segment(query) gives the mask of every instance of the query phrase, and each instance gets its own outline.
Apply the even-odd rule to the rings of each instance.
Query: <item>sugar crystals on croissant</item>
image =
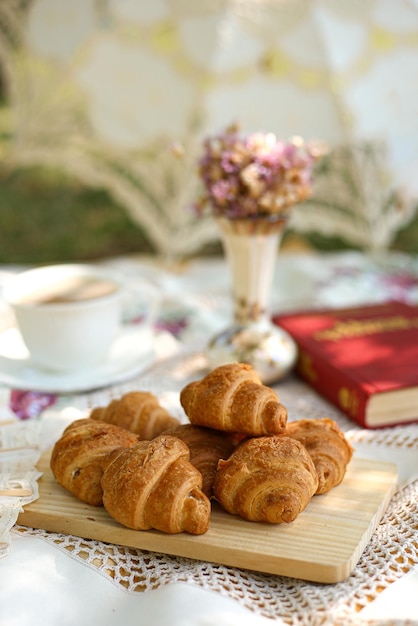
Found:
[[[233,363],[217,367],[200,380],[189,383],[180,391],[180,402],[191,423],[229,432],[236,432],[253,436],[259,436],[269,434],[280,434],[284,432],[287,420],[287,410],[279,401],[277,394],[273,389],[263,385],[257,374],[250,365],[242,363]]]
[[[214,484],[214,496],[226,511],[251,521],[272,523],[291,522],[306,508],[318,486],[318,478],[312,459],[302,444],[296,440],[285,436],[263,436],[246,440],[237,447],[228,460],[219,462]]]
[[[211,505],[209,500],[202,490],[202,475],[189,461],[190,452],[187,445],[175,436],[161,435],[150,441],[141,441],[130,449],[116,450],[107,457],[102,478],[103,504],[109,514],[118,522],[135,530],[155,529],[172,534],[185,531],[196,535],[205,533],[209,527]]]

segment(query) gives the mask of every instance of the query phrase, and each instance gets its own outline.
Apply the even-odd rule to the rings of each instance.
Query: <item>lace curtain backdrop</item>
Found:
[[[412,80],[418,60],[418,6],[416,0],[206,0],[103,0],[3,0],[0,4],[0,65],[9,113],[9,139],[3,143],[3,157],[11,167],[39,165],[58,167],[87,186],[105,188],[141,227],[158,255],[182,257],[197,252],[220,236],[212,219],[197,219],[190,208],[199,190],[195,167],[203,137],[237,121],[245,132],[269,130],[286,139],[294,134],[328,143],[331,152],[318,168],[314,197],[294,212],[291,225],[296,231],[337,235],[352,245],[374,251],[388,248],[398,230],[413,218],[417,204],[418,184],[413,172],[418,166],[418,93]]]

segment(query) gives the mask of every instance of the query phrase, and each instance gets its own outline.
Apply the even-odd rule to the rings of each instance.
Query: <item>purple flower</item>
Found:
[[[237,174],[239,171],[239,164],[234,161],[233,157],[233,153],[229,152],[221,153],[220,164],[223,172],[227,174]]]
[[[234,195],[234,191],[237,185],[236,185],[234,180],[227,180],[223,179],[216,182],[212,185],[210,190],[212,198],[220,205],[225,204],[228,200],[232,200]]]

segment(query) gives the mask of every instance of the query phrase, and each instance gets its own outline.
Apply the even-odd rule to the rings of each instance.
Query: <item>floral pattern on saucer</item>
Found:
[[[21,420],[25,420],[38,417],[44,410],[55,404],[57,397],[56,395],[47,393],[30,391],[19,390],[13,389],[10,394],[9,407],[16,416]]]

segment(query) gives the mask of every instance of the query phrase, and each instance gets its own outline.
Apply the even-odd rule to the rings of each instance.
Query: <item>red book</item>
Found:
[[[347,415],[364,427],[373,428],[418,422],[418,308],[397,301],[384,304],[337,310],[314,311],[273,316],[273,321],[289,332],[298,344],[299,352],[296,372],[324,397],[337,406]]]

